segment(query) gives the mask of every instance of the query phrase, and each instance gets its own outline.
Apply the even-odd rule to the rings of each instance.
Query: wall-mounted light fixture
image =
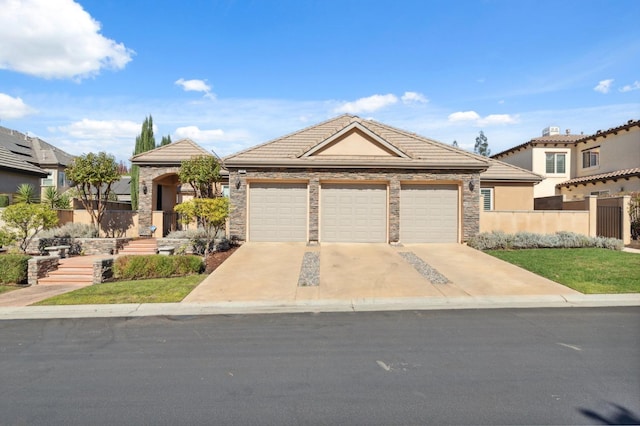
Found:
[[[475,185],[474,181],[470,181],[469,184],[469,189],[470,191],[474,191],[475,187]]]
[[[241,181],[239,177],[236,177],[234,184],[235,184],[236,189],[240,189],[241,185]]]
[[[148,190],[145,180],[144,182],[143,180],[142,185],[143,194],[146,195],[148,191]]]

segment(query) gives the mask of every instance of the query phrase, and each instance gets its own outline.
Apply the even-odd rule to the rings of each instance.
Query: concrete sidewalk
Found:
[[[503,296],[432,298],[353,299],[351,300],[257,301],[204,303],[168,303],[146,304],[92,305],[13,307],[0,307],[0,320],[71,318],[141,317],[150,316],[179,316],[290,313],[351,312],[415,310],[503,309],[508,308],[560,308],[585,307],[640,306],[640,294],[600,295],[579,295],[565,296]]]

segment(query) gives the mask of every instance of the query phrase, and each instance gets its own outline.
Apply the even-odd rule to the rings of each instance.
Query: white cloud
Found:
[[[479,114],[474,111],[460,111],[462,112],[457,112],[453,113],[448,116],[448,120],[451,122],[469,121],[473,121],[481,119],[480,118]]]
[[[518,122],[518,117],[510,114],[492,114],[482,117],[476,111],[464,111],[452,113],[448,116],[448,120],[450,123],[465,122],[472,122],[476,126],[486,126],[508,124],[514,124]]]
[[[176,139],[188,138],[198,143],[205,142],[218,141],[224,139],[225,133],[222,129],[205,130],[201,130],[196,126],[186,126],[177,128],[175,132]]]
[[[614,79],[607,79],[599,82],[598,85],[593,88],[593,90],[604,94],[608,93],[610,91],[612,83],[613,83]]]
[[[356,114],[364,112],[373,112],[398,102],[398,98],[392,94],[388,94],[386,95],[374,95],[351,102],[347,102],[334,110],[337,113],[345,113]]]
[[[122,69],[132,58],[134,52],[123,45],[105,37],[100,32],[100,23],[93,19],[80,5],[71,0],[0,0],[0,41],[0,69],[6,69],[49,79],[56,78],[70,78],[78,80],[96,75],[103,69]]]
[[[487,116],[478,120],[477,124],[482,126],[487,125],[513,124],[518,122],[517,116],[513,116],[509,114],[491,114]]]
[[[136,136],[141,132],[141,124],[132,121],[120,120],[93,120],[84,118],[69,125],[56,127],[48,130],[55,131],[59,131],[72,137],[87,140],[103,141],[112,139],[129,138],[134,141]]]
[[[402,102],[406,104],[413,103],[427,103],[428,99],[422,94],[417,92],[405,92],[403,96],[401,98]]]
[[[640,81],[635,81],[634,83],[630,85],[626,85],[619,89],[620,92],[627,92],[636,90],[640,90]]]
[[[202,92],[205,94],[204,96],[212,99],[215,98],[215,94],[211,93],[211,86],[206,83],[206,80],[193,79],[189,80],[185,80],[181,78],[174,82],[177,85],[182,87],[184,91],[189,91]]]
[[[36,111],[24,103],[24,101],[20,98],[15,98],[3,93],[0,93],[0,120],[14,119],[18,119],[26,116],[35,112]]]

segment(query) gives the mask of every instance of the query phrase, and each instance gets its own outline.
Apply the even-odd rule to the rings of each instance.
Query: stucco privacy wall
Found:
[[[388,227],[389,242],[398,242],[400,233],[399,217],[400,213],[400,191],[402,183],[458,183],[461,194],[461,237],[464,242],[479,232],[480,226],[479,208],[480,184],[478,172],[461,170],[439,171],[415,170],[363,169],[346,169],[342,170],[324,169],[244,169],[245,173],[239,174],[237,168],[229,169],[231,184],[240,181],[240,187],[230,192],[231,208],[229,230],[231,236],[245,241],[247,234],[247,182],[258,181],[287,182],[307,182],[309,195],[308,206],[308,241],[319,241],[319,198],[321,182],[326,182],[386,183],[389,189],[388,216]],[[472,181],[474,190],[469,189]]]
[[[524,231],[528,232],[544,234],[552,234],[561,231],[571,232],[591,236],[595,236],[595,229],[591,224],[591,216],[589,211],[539,211],[482,211],[480,217],[480,232],[502,231],[506,233],[515,233]]]

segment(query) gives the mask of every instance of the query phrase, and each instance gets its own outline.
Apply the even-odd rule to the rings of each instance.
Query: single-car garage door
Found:
[[[249,241],[307,241],[307,183],[264,183],[252,182],[249,187]]]
[[[401,186],[400,205],[400,241],[404,243],[453,243],[458,242],[458,185],[427,185],[409,184]]]
[[[387,206],[387,190],[385,184],[321,184],[320,224],[321,230],[321,241],[326,242],[386,242]]]

